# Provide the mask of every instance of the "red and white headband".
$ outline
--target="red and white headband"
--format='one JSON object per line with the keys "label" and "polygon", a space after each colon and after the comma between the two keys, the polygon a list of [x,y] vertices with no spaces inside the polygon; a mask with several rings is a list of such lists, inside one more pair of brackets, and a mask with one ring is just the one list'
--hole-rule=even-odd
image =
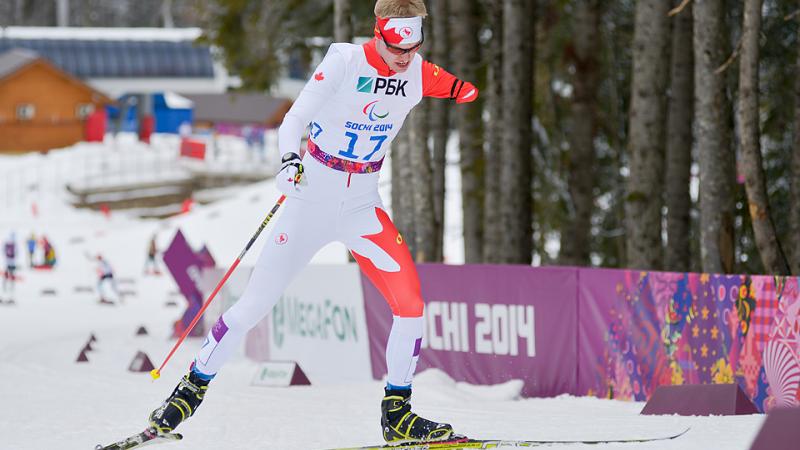
{"label": "red and white headband", "polygon": [[412,44],[419,43],[422,39],[422,17],[417,16],[408,18],[388,18],[376,17],[375,37],[382,38],[388,43],[393,45]]}

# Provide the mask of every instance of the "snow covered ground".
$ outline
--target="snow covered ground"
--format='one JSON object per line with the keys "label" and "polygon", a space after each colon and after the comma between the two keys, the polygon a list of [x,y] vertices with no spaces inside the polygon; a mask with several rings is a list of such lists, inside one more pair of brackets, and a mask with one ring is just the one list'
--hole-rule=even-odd
{"label": "snow covered ground", "polygon": [[[166,306],[169,299],[184,305],[170,277],[143,275],[147,241],[155,233],[163,250],[179,227],[196,247],[205,242],[221,266],[230,265],[278,195],[270,181],[243,188],[229,199],[201,207],[188,214],[165,220],[141,220],[114,213],[111,217],[70,208],[58,189],[39,189],[35,194],[39,215],[33,215],[29,200],[2,202],[10,194],[0,180],[0,241],[15,230],[22,255],[24,238],[31,232],[46,233],[58,251],[58,263],[54,271],[27,270],[25,255],[20,257],[23,267],[13,295],[15,305],[0,304],[0,450],[91,449],[98,443],[109,443],[143,428],[147,414],[168,395],[200,346],[201,339],[188,339],[163,371],[161,379],[153,382],[147,373],[134,373],[127,370],[137,351],[144,351],[157,366],[175,343],[170,338],[171,323],[182,314],[182,307]],[[456,383],[439,371],[426,371],[415,378],[414,408],[420,413],[452,423],[458,431],[480,438],[535,439],[592,439],[663,435],[691,426],[687,435],[673,441],[636,444],[562,445],[555,448],[629,449],[746,450],[763,422],[763,416],[714,417],[639,416],[643,404],[563,396],[549,399],[518,399],[515,384],[482,388]],[[333,380],[311,387],[269,388],[250,386],[257,365],[240,355],[220,372],[198,414],[180,427],[185,441],[165,444],[164,449],[322,449],[339,446],[380,443],[379,408],[383,385],[380,381],[352,384]],[[102,253],[114,267],[125,299],[115,306],[98,304],[93,254]],[[44,156],[0,157],[0,173],[6,173],[26,158],[40,159],[44,173],[58,169],[46,165],[73,152],[93,151],[81,146]],[[317,255],[316,262],[345,262],[344,248],[334,244]],[[89,362],[74,362],[92,332],[97,339],[88,355]],[[242,264],[251,264],[259,251],[255,248]],[[138,327],[145,326],[150,335],[136,336]]]}

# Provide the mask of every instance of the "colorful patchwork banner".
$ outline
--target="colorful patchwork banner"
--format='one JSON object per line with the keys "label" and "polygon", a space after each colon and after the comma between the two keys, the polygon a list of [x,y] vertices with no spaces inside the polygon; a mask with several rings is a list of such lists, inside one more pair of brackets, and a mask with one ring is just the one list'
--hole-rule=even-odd
{"label": "colorful patchwork banner", "polygon": [[800,299],[797,277],[780,277],[583,269],[579,273],[580,358],[579,363],[579,391],[584,394],[621,399],[647,400],[659,384],[738,383],[762,412],[777,406],[797,405],[800,383]]}

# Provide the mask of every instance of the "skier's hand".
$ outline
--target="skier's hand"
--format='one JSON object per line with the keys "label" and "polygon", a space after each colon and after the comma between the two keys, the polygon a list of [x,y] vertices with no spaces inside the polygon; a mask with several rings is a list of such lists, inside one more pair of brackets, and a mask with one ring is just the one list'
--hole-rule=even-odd
{"label": "skier's hand", "polygon": [[459,91],[456,98],[456,103],[460,104],[463,103],[468,103],[474,101],[478,96],[478,90],[472,83],[468,82],[464,82]]}
{"label": "skier's hand", "polygon": [[280,170],[276,177],[277,188],[284,193],[289,194],[295,192],[299,192],[301,187],[305,185],[306,181],[304,175],[304,169],[299,155],[293,152],[289,152],[284,154],[281,160],[282,165]]}

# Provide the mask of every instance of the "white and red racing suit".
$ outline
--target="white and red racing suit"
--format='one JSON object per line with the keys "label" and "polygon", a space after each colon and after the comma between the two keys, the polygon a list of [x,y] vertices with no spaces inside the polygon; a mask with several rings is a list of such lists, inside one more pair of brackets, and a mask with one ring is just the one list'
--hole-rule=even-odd
{"label": "white and red racing suit", "polygon": [[272,309],[284,289],[320,248],[332,241],[340,241],[347,246],[363,271],[390,304],[394,319],[387,346],[388,383],[393,386],[409,386],[419,354],[423,328],[423,304],[418,277],[412,258],[402,237],[385,211],[378,190],[379,171],[389,146],[411,109],[425,96],[456,99],[459,103],[473,101],[478,95],[476,88],[417,55],[404,73],[396,73],[390,70],[377,51],[375,38],[364,45],[337,43],[332,45],[286,116],[279,130],[280,154],[298,151],[304,131],[308,128],[308,146],[302,161],[305,183],[284,191],[288,198],[268,237],[246,288],[238,302],[223,314],[209,333],[206,343],[195,360],[194,370],[209,376],[215,374],[238,346],[244,335]]}

